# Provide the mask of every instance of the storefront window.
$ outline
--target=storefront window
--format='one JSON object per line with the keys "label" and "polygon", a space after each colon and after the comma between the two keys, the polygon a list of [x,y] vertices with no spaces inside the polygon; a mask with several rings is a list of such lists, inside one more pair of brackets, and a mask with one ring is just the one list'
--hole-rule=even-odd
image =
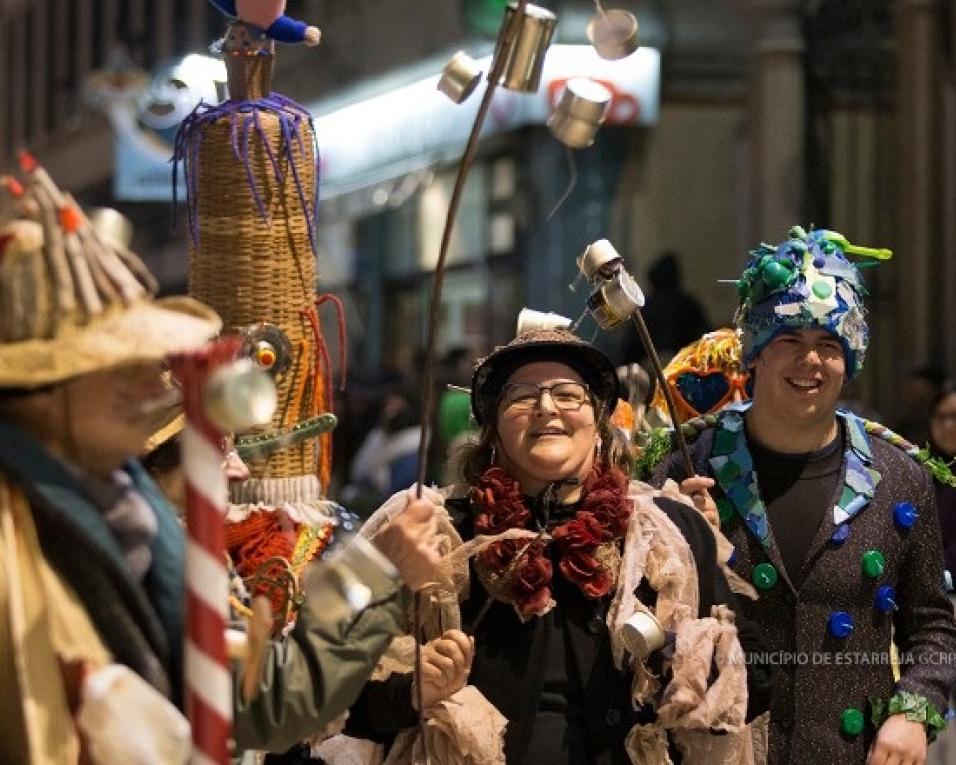
{"label": "storefront window", "polygon": [[[452,265],[483,258],[488,249],[488,174],[486,165],[478,164],[471,169],[464,188],[448,251],[447,264]],[[438,260],[445,221],[454,186],[457,168],[451,168],[436,175],[431,184],[422,191],[418,211],[419,238],[418,267],[422,270],[433,271]]]}

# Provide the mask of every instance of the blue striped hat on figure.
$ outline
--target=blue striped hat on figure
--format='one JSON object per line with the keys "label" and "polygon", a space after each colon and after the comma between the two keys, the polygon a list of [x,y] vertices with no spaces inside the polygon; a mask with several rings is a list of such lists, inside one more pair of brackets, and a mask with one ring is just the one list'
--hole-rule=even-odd
{"label": "blue striped hat on figure", "polygon": [[876,264],[871,260],[858,265],[847,259],[849,254],[883,261],[893,256],[890,250],[861,247],[851,244],[842,234],[824,229],[811,229],[809,233],[798,225],[790,229],[788,239],[776,245],[762,244],[750,253],[750,259],[737,285],[741,300],[734,322],[742,332],[743,360],[745,367],[750,366],[765,346],[779,334],[793,330],[817,328],[824,329],[840,340],[844,353],[848,380],[854,378],[862,368],[868,341],[868,332],[863,301],[866,291],[863,285],[859,268]]}

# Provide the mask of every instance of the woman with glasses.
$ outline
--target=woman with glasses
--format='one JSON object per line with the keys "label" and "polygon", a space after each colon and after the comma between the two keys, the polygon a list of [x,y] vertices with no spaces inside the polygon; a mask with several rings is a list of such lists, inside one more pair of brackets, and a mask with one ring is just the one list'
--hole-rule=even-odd
{"label": "woman with glasses", "polygon": [[[668,739],[668,730],[685,726],[695,730],[676,737],[687,761],[710,762],[716,747],[738,747],[735,762],[748,762],[749,733],[741,733],[744,722],[766,709],[769,685],[760,665],[745,662],[733,625],[733,597],[717,560],[717,537],[688,498],[676,490],[662,493],[628,479],[629,459],[608,421],[620,394],[614,366],[604,354],[565,330],[539,330],[524,334],[481,361],[474,372],[471,397],[480,437],[458,455],[461,484],[446,492],[445,506],[460,541],[472,555],[466,583],[458,580],[461,626],[473,636],[474,650],[468,681],[507,719],[503,754],[507,763],[595,763],[664,762],[669,746],[675,762],[682,756]],[[385,741],[390,732],[382,719],[401,720],[399,686],[411,687],[411,678],[393,675],[385,682],[371,684],[346,732]],[[654,616],[660,632],[645,630],[646,646],[626,640],[635,631],[624,624],[638,613]],[[706,494],[709,479],[694,477],[681,484],[682,491]],[[405,690],[405,725],[413,724],[409,690]],[[745,651],[752,648],[747,630],[740,629]],[[388,713],[374,706],[388,699]],[[711,730],[737,735],[713,736]]]}

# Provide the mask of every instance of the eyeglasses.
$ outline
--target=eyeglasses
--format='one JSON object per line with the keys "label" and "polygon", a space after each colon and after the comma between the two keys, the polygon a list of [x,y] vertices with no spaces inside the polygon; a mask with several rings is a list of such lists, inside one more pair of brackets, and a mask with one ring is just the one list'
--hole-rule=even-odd
{"label": "eyeglasses", "polygon": [[587,385],[575,382],[557,382],[550,384],[520,383],[509,383],[504,386],[501,400],[506,408],[519,411],[528,411],[536,408],[545,390],[549,393],[556,408],[561,411],[576,411],[586,404],[592,404],[591,394]]}
{"label": "eyeglasses", "polygon": [[685,370],[671,376],[668,381],[672,389],[693,416],[699,416],[719,409],[734,398],[734,393],[738,394],[738,399],[745,401],[752,397],[752,378],[748,375],[730,377],[719,371],[703,374],[693,370]]}

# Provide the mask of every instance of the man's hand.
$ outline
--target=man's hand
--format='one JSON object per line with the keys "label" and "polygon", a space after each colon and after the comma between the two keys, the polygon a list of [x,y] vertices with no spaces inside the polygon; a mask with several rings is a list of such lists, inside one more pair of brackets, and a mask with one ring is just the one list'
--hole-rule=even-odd
{"label": "man's hand", "polygon": [[719,517],[717,507],[708,490],[714,486],[714,480],[704,476],[695,475],[680,482],[680,491],[691,498],[694,505],[714,528],[719,528]]}
{"label": "man's hand", "polygon": [[435,505],[426,500],[412,498],[406,508],[395,516],[372,540],[377,549],[397,568],[402,579],[409,588],[416,591],[435,579],[435,569],[439,559],[437,549],[439,542],[436,532]]}
{"label": "man's hand", "polygon": [[[465,686],[473,658],[473,644],[471,639],[460,630],[447,630],[441,637],[431,641],[422,648],[422,686],[423,704],[426,710],[433,705],[452,695]],[[413,707],[418,708],[417,693],[413,683],[412,692]]]}
{"label": "man's hand", "polygon": [[925,765],[927,750],[927,740],[924,724],[908,720],[904,713],[889,716],[878,731],[877,736],[870,749],[865,765]]}

